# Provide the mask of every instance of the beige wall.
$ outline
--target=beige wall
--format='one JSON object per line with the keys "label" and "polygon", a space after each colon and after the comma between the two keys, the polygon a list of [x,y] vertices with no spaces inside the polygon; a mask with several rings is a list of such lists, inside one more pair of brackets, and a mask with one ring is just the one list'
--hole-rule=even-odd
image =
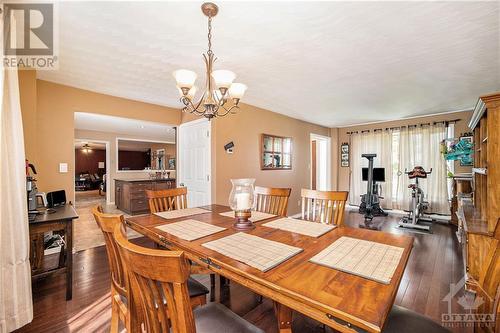
{"label": "beige wall", "polygon": [[340,163],[340,156],[339,151],[341,143],[339,140],[339,128],[330,128],[331,148],[331,189],[335,191],[339,189],[338,171],[338,167]]}
{"label": "beige wall", "polygon": [[[349,190],[348,169],[340,167],[339,149],[341,142],[348,142],[348,131],[397,126],[422,122],[461,119],[456,125],[456,135],[467,131],[467,124],[472,112],[464,112],[345,128],[327,128],[287,117],[264,109],[242,104],[242,110],[235,114],[211,121],[212,135],[212,197],[214,203],[226,204],[231,187],[230,178],[253,177],[258,185],[278,187],[289,187],[293,188],[289,206],[289,213],[293,214],[299,211],[298,201],[300,197],[300,189],[310,187],[310,133],[332,137],[332,189]],[[183,114],[179,110],[96,93],[36,79],[35,72],[20,71],[20,86],[26,149],[29,159],[34,161],[39,173],[39,188],[43,191],[66,189],[69,198],[73,198],[74,192],[74,112],[84,112],[104,114],[176,125],[199,118],[189,114]],[[262,133],[293,137],[293,162],[292,170],[260,170],[260,137]],[[235,143],[234,155],[225,154],[223,145],[231,141]],[[61,162],[68,163],[68,173],[58,173],[58,166]],[[459,167],[457,162],[456,172],[468,172],[470,168]],[[137,177],[136,173],[124,173],[123,177]],[[116,165],[111,161],[111,169],[116,170]]]}
{"label": "beige wall", "polygon": [[[115,184],[114,179],[134,179],[149,178],[149,172],[145,171],[117,171],[117,151],[116,138],[122,138],[142,140],[156,140],[158,139],[146,136],[136,136],[105,132],[81,130],[74,130],[74,139],[105,141],[109,142],[109,152],[110,156],[109,167],[109,174],[108,179],[112,180],[109,184],[110,194],[110,201],[114,203],[114,188]],[[162,148],[166,148],[170,151],[174,151],[175,155],[175,145],[158,144]],[[171,172],[171,177],[175,178],[175,171]],[[173,150],[170,146],[174,146]],[[156,144],[152,143],[154,147]]]}
{"label": "beige wall", "polygon": [[[349,190],[349,168],[345,167],[340,167],[340,154],[339,150],[342,142],[349,142],[349,136],[347,132],[377,129],[378,128],[384,128],[401,126],[413,124],[460,119],[455,125],[455,136],[458,137],[461,133],[470,132],[467,125],[472,115],[472,111],[449,113],[440,115],[402,120],[359,126],[347,127],[338,129],[338,142],[336,154],[337,154],[337,163],[338,183],[339,185],[338,190]],[[471,167],[461,167],[457,160],[455,163],[455,173],[471,172]],[[350,154],[357,153],[351,151]]]}
{"label": "beige wall", "polygon": [[[36,113],[36,137],[32,140],[28,140],[29,144],[28,151],[35,151],[37,156],[36,165],[38,173],[38,186],[41,191],[51,191],[59,189],[66,190],[68,198],[74,198],[74,185],[73,181],[74,175],[74,112],[85,112],[103,114],[176,125],[180,124],[181,116],[179,110],[102,94],[40,80],[35,80],[35,76],[20,75],[20,87],[22,96],[32,96],[23,101],[23,121],[31,123],[32,112]],[[36,110],[28,109],[32,102],[33,96],[27,87],[32,87],[36,84]],[[68,163],[68,173],[59,173],[59,163]],[[26,130],[25,135],[30,135]]]}
{"label": "beige wall", "polygon": [[22,114],[24,138],[25,150],[26,158],[37,167],[37,151],[36,146],[37,136],[36,132],[37,128],[36,109],[37,98],[36,79],[36,70],[19,70],[18,72],[20,91],[20,101]]}
{"label": "beige wall", "polygon": [[[242,104],[242,110],[234,114],[212,121],[212,160],[216,155],[216,160],[211,162],[215,167],[215,185],[213,198],[215,203],[227,205],[228,198],[231,188],[230,178],[256,178],[256,185],[275,187],[292,187],[288,213],[294,214],[300,211],[298,204],[301,188],[310,188],[310,133],[328,136],[331,129],[301,121],[259,108]],[[292,137],[293,143],[292,170],[260,170],[260,142],[262,133]],[[235,145],[233,154],[227,154],[224,149],[224,145],[232,140]]]}

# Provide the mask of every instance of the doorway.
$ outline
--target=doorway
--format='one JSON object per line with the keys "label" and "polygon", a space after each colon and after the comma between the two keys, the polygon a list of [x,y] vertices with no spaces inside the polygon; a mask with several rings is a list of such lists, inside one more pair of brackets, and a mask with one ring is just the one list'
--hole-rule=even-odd
{"label": "doorway", "polygon": [[325,191],[331,190],[331,141],[330,137],[314,134],[310,134],[310,159],[311,181],[310,180],[311,189]]}
{"label": "doorway", "polygon": [[211,204],[211,139],[210,122],[206,119],[201,119],[189,122],[180,125],[178,133],[178,154],[179,158],[178,169],[178,185],[188,187],[188,207],[196,207]]}
{"label": "doorway", "polygon": [[74,144],[75,154],[75,204],[100,204],[105,205],[110,202],[109,180],[109,142],[105,141],[94,140],[76,139]]}

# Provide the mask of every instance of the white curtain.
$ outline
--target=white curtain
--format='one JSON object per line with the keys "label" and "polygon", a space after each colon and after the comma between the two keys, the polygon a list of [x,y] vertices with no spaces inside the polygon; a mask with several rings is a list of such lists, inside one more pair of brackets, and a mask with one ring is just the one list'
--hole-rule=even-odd
{"label": "white curtain", "polygon": [[426,199],[429,203],[429,212],[444,214],[449,214],[449,210],[447,180],[447,167],[446,162],[440,152],[440,142],[446,138],[447,134],[447,127],[442,123],[432,125],[428,125],[405,128],[401,129],[399,136],[399,150],[398,155],[399,173],[397,179],[397,188],[395,208],[407,210],[409,205],[410,190],[407,186],[415,180],[409,180],[408,176],[404,174],[405,168],[410,170],[417,166],[421,166],[428,172],[432,167],[432,173],[425,179],[419,179],[419,185],[423,189]]}
{"label": "white curtain", "polygon": [[368,159],[361,157],[362,154],[373,153],[377,154],[374,160],[374,167],[381,167],[385,168],[385,175],[386,181],[377,183],[381,185],[381,195],[384,199],[381,200],[381,206],[387,208],[392,208],[392,181],[391,172],[393,163],[392,158],[392,132],[387,130],[358,133],[351,134],[351,147],[350,184],[350,204],[358,206],[361,202],[361,195],[366,193],[367,189],[367,182],[362,180],[362,168],[368,166]]}
{"label": "white curtain", "polygon": [[[7,70],[2,66],[0,76],[0,170],[0,333],[10,332],[30,322],[33,317],[31,285],[31,276],[29,258],[29,237],[25,174],[25,156],[17,70]],[[1,45],[1,55],[5,45]],[[0,23],[3,27],[2,19]]]}

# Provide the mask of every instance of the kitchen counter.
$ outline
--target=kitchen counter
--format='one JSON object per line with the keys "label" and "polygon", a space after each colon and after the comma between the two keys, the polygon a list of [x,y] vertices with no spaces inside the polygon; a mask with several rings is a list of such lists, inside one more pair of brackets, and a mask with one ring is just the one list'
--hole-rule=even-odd
{"label": "kitchen counter", "polygon": [[131,179],[121,178],[123,179],[118,178],[114,180],[116,181],[125,182],[153,182],[170,181],[174,181],[174,183],[176,179],[174,178],[153,179],[149,178],[135,178]]}
{"label": "kitchen counter", "polygon": [[176,179],[171,178],[167,179],[153,179],[147,178],[139,179],[115,179],[115,201],[116,207],[126,213],[131,215],[149,213],[149,204],[146,195],[146,190],[151,190],[155,191],[176,188]]}

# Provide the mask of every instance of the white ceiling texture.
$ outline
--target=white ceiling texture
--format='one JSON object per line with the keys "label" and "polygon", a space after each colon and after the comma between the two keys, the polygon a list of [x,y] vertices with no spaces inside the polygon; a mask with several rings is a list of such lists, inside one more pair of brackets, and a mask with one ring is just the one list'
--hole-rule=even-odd
{"label": "white ceiling texture", "polygon": [[131,137],[146,138],[152,140],[157,140],[163,142],[175,142],[176,138],[175,137],[176,133],[174,127],[159,123],[138,120],[113,116],[81,112],[74,112],[74,126],[76,130],[85,130],[121,134],[127,137]]}
{"label": "white ceiling texture", "polygon": [[[220,10],[213,23],[213,49],[218,58],[215,69],[230,69],[237,74],[236,82],[247,83],[248,89],[243,102],[296,118],[327,126],[342,126],[473,108],[479,95],[500,90],[499,2],[424,2],[218,2]],[[200,10],[201,2],[138,2],[59,2],[60,34],[60,69],[56,71],[39,71],[39,78],[108,94],[174,107],[180,107],[172,71],[183,67],[198,72],[198,88],[204,81],[204,66],[201,55],[207,48],[207,22]]]}

